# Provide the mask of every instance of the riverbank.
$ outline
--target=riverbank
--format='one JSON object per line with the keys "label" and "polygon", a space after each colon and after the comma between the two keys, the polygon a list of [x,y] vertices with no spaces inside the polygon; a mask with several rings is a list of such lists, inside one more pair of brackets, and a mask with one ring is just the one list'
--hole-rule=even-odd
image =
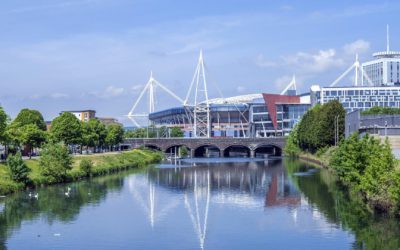
{"label": "riverbank", "polygon": [[[368,150],[368,156],[366,156],[361,151],[358,153],[350,153],[345,150],[345,155],[343,155],[343,148],[332,147],[318,154],[313,154],[301,151],[297,153],[297,158],[304,162],[326,169],[337,177],[342,187],[349,193],[352,198],[356,197],[360,200],[373,212],[393,214],[400,217],[399,189],[400,187],[400,161],[389,155],[387,157],[383,152],[379,152],[381,159],[377,157],[371,157],[371,155],[376,155],[378,150],[380,150],[385,146],[381,146],[382,148],[375,151]],[[390,163],[384,163],[385,159]],[[370,156],[372,160],[367,160]],[[390,152],[390,148],[386,151]],[[366,157],[366,159],[361,158]]]}
{"label": "riverbank", "polygon": [[[64,182],[69,182],[78,180],[89,177],[86,173],[80,169],[80,162],[84,159],[89,159],[93,164],[90,176],[95,176],[104,175],[116,172],[133,168],[141,168],[160,161],[162,157],[160,153],[147,150],[135,150],[114,154],[102,154],[86,155],[77,157],[73,157],[72,169],[67,172],[67,177]],[[29,177],[29,182],[28,187],[34,188],[35,187],[56,184],[51,182],[49,179],[41,175],[41,173],[38,158],[24,161],[31,170]],[[4,164],[0,164],[0,195],[4,195],[24,189],[26,185],[15,182],[10,178],[8,167]]]}

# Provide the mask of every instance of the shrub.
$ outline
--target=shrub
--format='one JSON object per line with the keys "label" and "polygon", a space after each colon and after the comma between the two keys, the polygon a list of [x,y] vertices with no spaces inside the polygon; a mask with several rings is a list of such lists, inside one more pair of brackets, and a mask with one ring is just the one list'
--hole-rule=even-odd
{"label": "shrub", "polygon": [[47,143],[43,148],[41,152],[40,164],[41,170],[41,174],[48,179],[49,184],[50,183],[66,181],[65,180],[67,176],[67,171],[72,168],[72,158],[69,154],[68,148],[64,144],[58,143]]}
{"label": "shrub", "polygon": [[17,182],[25,183],[25,184],[29,181],[29,177],[28,177],[30,170],[27,166],[23,160],[20,152],[18,152],[14,155],[10,155],[7,159],[7,165],[9,169],[12,180],[16,181]]}
{"label": "shrub", "polygon": [[80,162],[79,166],[80,170],[84,172],[86,176],[88,176],[92,174],[93,164],[93,163],[90,159],[84,158],[80,161]]}
{"label": "shrub", "polygon": [[187,147],[183,146],[181,146],[180,149],[180,156],[183,157],[187,157],[188,155],[188,151]]}
{"label": "shrub", "polygon": [[357,133],[350,136],[348,139],[344,140],[334,152],[331,162],[331,166],[335,169],[342,183],[360,192],[366,199],[371,206],[376,209],[386,211],[393,210],[397,210],[400,202],[400,177],[399,170],[395,168],[395,159],[393,155],[389,144],[387,140],[384,144],[378,140],[368,135],[368,134],[360,139]]}

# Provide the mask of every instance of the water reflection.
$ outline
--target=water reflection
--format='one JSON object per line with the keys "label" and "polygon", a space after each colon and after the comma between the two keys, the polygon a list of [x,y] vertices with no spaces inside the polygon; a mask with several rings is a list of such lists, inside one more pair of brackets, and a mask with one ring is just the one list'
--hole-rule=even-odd
{"label": "water reflection", "polygon": [[[208,216],[210,212],[210,203],[238,206],[246,208],[290,206],[294,207],[301,204],[301,195],[292,184],[280,161],[253,161],[231,163],[223,162],[219,164],[203,162],[199,163],[193,163],[192,167],[178,163],[174,165],[163,165],[156,169],[149,170],[144,179],[139,176],[131,176],[128,180],[129,189],[134,198],[142,208],[144,212],[148,217],[151,227],[154,228],[155,222],[167,217],[167,213],[177,206],[179,201],[183,202],[199,242],[200,249],[204,248],[207,232]],[[172,199],[161,201],[160,188],[182,195],[183,199]]]}
{"label": "water reflection", "polygon": [[[365,208],[359,200],[352,197],[339,186],[332,174],[324,170],[318,171],[298,161],[279,161],[229,162],[210,163],[205,161],[164,165],[159,168],[152,168],[140,174],[124,173],[71,184],[48,187],[29,192],[24,192],[6,197],[0,197],[0,250],[9,246],[16,248],[28,248],[93,249],[101,248],[140,249],[176,249],[178,241],[181,249],[195,248],[206,249],[226,249],[261,248],[265,247],[289,249],[334,249],[343,248],[366,249],[400,249],[400,229],[399,220],[385,217],[372,216]],[[63,231],[52,231],[52,224],[62,224]],[[75,232],[71,236],[64,235],[68,230]],[[61,233],[59,242],[53,238]],[[51,233],[51,237],[45,237],[44,233]],[[91,223],[88,230],[87,223]]]}

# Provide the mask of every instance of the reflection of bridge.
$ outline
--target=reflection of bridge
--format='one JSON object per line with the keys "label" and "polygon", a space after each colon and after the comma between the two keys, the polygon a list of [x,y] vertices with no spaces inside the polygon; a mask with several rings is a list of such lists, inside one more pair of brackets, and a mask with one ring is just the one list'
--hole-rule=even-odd
{"label": "reflection of bridge", "polygon": [[243,155],[249,157],[254,157],[260,154],[276,155],[280,156],[282,154],[282,150],[286,142],[286,137],[270,137],[266,138],[156,138],[126,139],[124,143],[133,148],[143,146],[160,150],[167,153],[178,153],[179,147],[184,146],[190,150],[192,157],[210,156],[214,155],[224,157]]}

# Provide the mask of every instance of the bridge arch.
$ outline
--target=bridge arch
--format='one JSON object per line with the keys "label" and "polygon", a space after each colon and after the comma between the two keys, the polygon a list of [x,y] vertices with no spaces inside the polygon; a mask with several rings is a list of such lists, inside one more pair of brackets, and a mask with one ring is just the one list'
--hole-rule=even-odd
{"label": "bridge arch", "polygon": [[281,156],[282,156],[282,148],[279,146],[273,143],[263,143],[265,144],[260,144],[256,146],[253,150],[254,150],[254,157],[265,157],[266,155]]}
{"label": "bridge arch", "polygon": [[219,157],[221,156],[221,152],[220,148],[215,145],[211,144],[204,144],[194,148],[193,152],[193,156],[196,157]]}
{"label": "bridge arch", "polygon": [[239,144],[235,144],[227,147],[223,150],[223,156],[226,157],[250,157],[251,155],[251,150],[249,146]]}
{"label": "bridge arch", "polygon": [[161,147],[158,146],[154,144],[144,144],[144,147],[148,149],[159,151],[162,151]]}

